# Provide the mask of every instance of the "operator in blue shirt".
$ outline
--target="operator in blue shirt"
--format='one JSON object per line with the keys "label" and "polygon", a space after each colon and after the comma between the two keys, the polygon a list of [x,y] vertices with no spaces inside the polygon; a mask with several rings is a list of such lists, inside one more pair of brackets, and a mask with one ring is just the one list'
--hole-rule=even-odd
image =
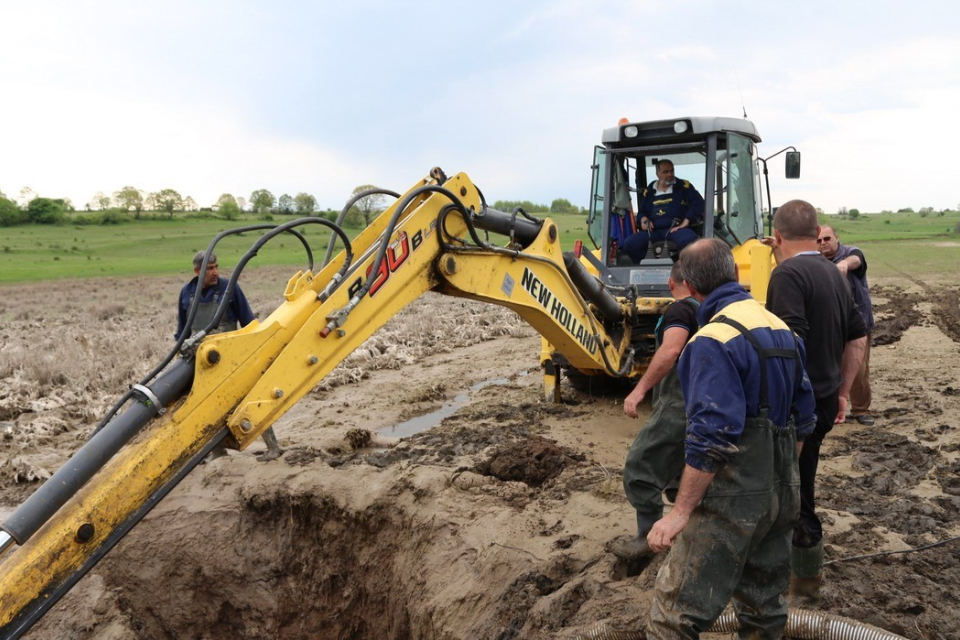
{"label": "operator in blue shirt", "polygon": [[697,315],[701,327],[683,350],[678,368],[687,414],[684,470],[674,508],[653,526],[647,539],[653,551],[671,550],[658,574],[647,636],[650,640],[693,638],[708,630],[731,600],[740,625],[740,637],[781,638],[786,627],[787,605],[783,597],[789,587],[791,538],[800,507],[798,454],[804,438],[814,431],[815,403],[812,387],[804,367],[804,345],[785,323],[754,300],[738,282],[737,269],[730,247],[716,238],[696,241],[680,254],[680,267],[691,295],[701,303]]}
{"label": "operator in blue shirt", "polygon": [[675,179],[673,161],[662,159],[656,163],[657,180],[650,183],[642,192],[637,214],[640,230],[625,240],[620,248],[638,265],[646,255],[649,242],[663,242],[668,240],[674,243],[679,251],[697,239],[699,235],[689,226],[701,221],[704,210],[704,199],[688,181]]}

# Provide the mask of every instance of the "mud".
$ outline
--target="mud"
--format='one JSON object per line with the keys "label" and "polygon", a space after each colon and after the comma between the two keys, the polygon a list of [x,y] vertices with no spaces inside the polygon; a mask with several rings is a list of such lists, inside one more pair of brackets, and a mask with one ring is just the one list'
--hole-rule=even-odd
{"label": "mud", "polygon": [[[200,466],[49,613],[28,638],[428,638],[572,638],[602,622],[615,629],[641,629],[647,616],[659,557],[635,577],[605,547],[635,526],[621,487],[622,461],[639,425],[622,414],[621,399],[587,395],[565,385],[563,406],[541,403],[537,369],[538,337],[507,311],[429,295],[376,335],[371,344],[279,421],[275,427],[285,452],[279,461],[257,462],[261,443]],[[822,609],[917,639],[960,639],[960,541],[945,542],[960,535],[960,343],[956,286],[899,278],[873,282],[878,317],[872,361],[876,425],[839,424],[824,443],[818,492],[827,536]],[[0,347],[0,512],[8,512],[81,444],[118,392],[159,359],[153,351],[174,332],[163,298],[127,301],[104,318],[97,305],[61,309],[56,284],[0,289],[3,343]],[[468,402],[433,428],[398,441],[377,433],[412,416],[431,412],[455,395],[495,379],[470,393]],[[264,312],[279,287],[267,271],[246,288],[256,311]],[[69,283],[76,298],[94,301],[101,292],[123,290],[128,283]],[[70,344],[70,358],[46,360],[34,348],[46,342]],[[129,283],[132,290],[177,290],[174,280]]]}

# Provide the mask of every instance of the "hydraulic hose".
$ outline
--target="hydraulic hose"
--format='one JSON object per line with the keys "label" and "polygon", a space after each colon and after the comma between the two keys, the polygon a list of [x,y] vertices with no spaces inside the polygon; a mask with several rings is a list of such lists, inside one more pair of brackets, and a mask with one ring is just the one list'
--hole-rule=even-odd
{"label": "hydraulic hose", "polygon": [[[382,194],[391,196],[395,198],[399,198],[400,194],[388,189],[372,188],[358,193],[349,200],[342,209],[337,218],[335,224],[341,228],[347,214],[354,204],[365,197],[372,195]],[[332,257],[336,242],[335,238],[331,236],[322,265],[326,266]]]}
{"label": "hydraulic hose", "polygon": [[168,404],[182,396],[192,383],[194,374],[192,363],[185,360],[180,360],[156,380],[149,391],[154,398],[133,404],[122,414],[112,420],[89,440],[49,479],[45,482],[11,514],[1,527],[21,545],[28,539],[83,486],[131,439]]}
{"label": "hydraulic hose", "polygon": [[[337,283],[349,269],[353,258],[352,246],[347,236],[339,226],[327,220],[320,218],[311,217],[298,219],[277,226],[260,237],[238,262],[227,285],[224,295],[212,320],[201,332],[205,335],[213,328],[219,325],[228,305],[240,274],[250,260],[257,255],[260,249],[269,241],[280,234],[289,231],[293,234],[292,228],[308,224],[318,224],[329,227],[343,240],[346,253],[344,263],[334,279]],[[212,248],[211,246],[204,258],[204,265]],[[195,296],[192,306],[196,304],[200,296]]]}
{"label": "hydraulic hose", "polygon": [[[263,224],[250,225],[224,231],[217,235],[208,246],[201,265],[201,273],[205,273],[210,254],[219,242],[227,236],[258,230],[272,230],[260,238],[253,254],[268,240],[280,233],[286,232],[290,233],[300,240],[306,251],[310,269],[313,269],[313,255],[308,242],[300,233],[290,228],[302,224],[320,224],[331,227],[334,233],[341,237],[347,250],[347,257],[344,267],[339,272],[341,276],[348,267],[352,258],[352,248],[348,237],[338,225],[319,218],[307,218],[292,221],[283,225]],[[140,380],[139,385],[148,385],[178,354],[189,336],[189,329],[199,307],[199,296],[195,296],[189,307],[185,324],[186,329],[177,339],[176,343],[161,362],[150,372]],[[134,394],[132,389],[124,393],[110,409],[94,430],[92,435],[96,435]],[[203,330],[204,336],[211,327],[219,323],[229,301],[229,295],[225,295],[215,315],[215,321]],[[232,292],[242,269],[242,265],[235,268],[228,285],[228,294]],[[251,255],[244,260],[243,265],[253,256]]]}
{"label": "hydraulic hose", "polygon": [[[788,617],[784,637],[796,640],[907,640],[903,637],[861,622],[827,613],[791,608],[788,612]],[[646,640],[646,634],[642,631],[611,629],[602,622],[584,633],[576,636],[575,640]],[[740,625],[734,612],[726,610],[708,631],[712,633],[725,633],[739,631]]]}

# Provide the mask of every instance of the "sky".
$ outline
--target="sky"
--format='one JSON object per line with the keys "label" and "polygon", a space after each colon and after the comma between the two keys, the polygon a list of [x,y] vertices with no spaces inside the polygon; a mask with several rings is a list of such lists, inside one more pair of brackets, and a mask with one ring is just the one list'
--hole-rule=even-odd
{"label": "sky", "polygon": [[25,186],[43,197],[67,197],[80,209],[100,191],[109,195],[128,185],[150,192],[171,188],[209,207],[224,193],[247,198],[258,188],[279,195],[313,194],[321,208],[341,208],[356,186],[370,184],[403,192],[438,165],[449,174],[465,171],[489,200],[528,200],[546,204],[559,197],[585,207],[589,198],[591,157],[603,131],[623,117],[638,121],[687,116],[748,116],[762,135],[761,157],[793,144],[803,154],[801,180],[783,180],[782,155],[770,163],[773,204],[802,197],[830,214],[845,206],[863,211],[960,208],[960,181],[953,160],[960,146],[960,4],[955,1],[711,1],[513,0],[457,1],[153,0],[0,0],[0,191],[16,200]]}

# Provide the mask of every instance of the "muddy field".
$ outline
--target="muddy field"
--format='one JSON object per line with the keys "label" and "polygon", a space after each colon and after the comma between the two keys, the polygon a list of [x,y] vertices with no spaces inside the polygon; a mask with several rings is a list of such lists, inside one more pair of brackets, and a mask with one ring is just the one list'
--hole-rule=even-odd
{"label": "muddy field", "polygon": [[[620,398],[591,397],[564,386],[564,405],[540,403],[539,338],[508,311],[430,295],[396,318],[275,426],[285,453],[278,461],[258,462],[262,442],[199,467],[45,617],[28,638],[122,639],[145,638],[356,638],[495,639],[577,637],[601,622],[614,629],[639,629],[646,621],[659,558],[637,575],[605,550],[610,541],[635,527],[620,484],[623,457],[640,424],[623,416]],[[823,610],[866,622],[911,639],[960,639],[960,540],[932,546],[960,535],[960,319],[957,284],[901,278],[872,282],[879,320],[872,356],[876,426],[839,425],[825,442],[818,495],[827,533]],[[172,342],[177,279],[49,283],[0,290],[0,517],[10,511],[79,446],[117,395],[157,363]],[[284,282],[278,271],[261,270],[244,287],[262,318],[275,306]],[[922,548],[926,549],[857,559],[853,556]]]}

